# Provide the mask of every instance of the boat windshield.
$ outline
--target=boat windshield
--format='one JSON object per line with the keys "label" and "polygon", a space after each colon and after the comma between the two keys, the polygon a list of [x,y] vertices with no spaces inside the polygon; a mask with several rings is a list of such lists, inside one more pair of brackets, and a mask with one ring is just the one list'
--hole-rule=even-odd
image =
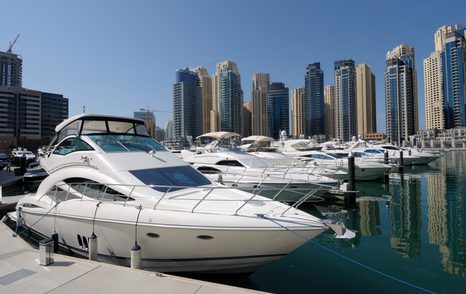
{"label": "boat windshield", "polygon": [[158,142],[151,137],[141,136],[133,134],[125,134],[105,133],[103,134],[89,134],[88,137],[98,145],[103,151],[108,153],[117,152],[139,152],[162,151],[166,149]]}
{"label": "boat windshield", "polygon": [[136,170],[129,171],[134,176],[147,185],[156,185],[152,188],[161,192],[170,191],[171,192],[189,187],[195,187],[212,184],[207,178],[190,166],[177,166],[175,167],[170,167]]}

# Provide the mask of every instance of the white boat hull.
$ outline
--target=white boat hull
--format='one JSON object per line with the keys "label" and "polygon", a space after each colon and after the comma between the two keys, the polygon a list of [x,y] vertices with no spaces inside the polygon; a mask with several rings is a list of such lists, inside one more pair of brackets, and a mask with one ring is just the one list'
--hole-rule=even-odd
{"label": "white boat hull", "polygon": [[[296,226],[297,235],[271,221],[257,216],[258,227],[248,227],[241,223],[234,227],[224,225],[228,218],[234,218],[239,220],[239,216],[225,216],[202,214],[202,223],[196,224],[197,214],[184,212],[171,217],[175,219],[185,218],[182,222],[176,221],[170,222],[166,212],[148,209],[143,209],[137,227],[137,243],[141,247],[143,268],[164,272],[215,272],[229,273],[252,272],[261,266],[284,256],[305,242],[304,238],[311,239],[327,228],[323,225],[311,223],[303,219],[303,224]],[[98,254],[100,259],[124,265],[130,265],[131,248],[135,245],[135,231],[138,208],[102,203],[98,209],[93,223],[93,216],[97,202],[90,203],[75,201],[73,205],[67,207],[66,203],[59,204],[55,215],[55,209],[46,214],[50,209],[32,209],[24,208],[21,214],[26,227],[34,224],[33,230],[44,236],[50,236],[57,231],[61,245],[83,256],[88,256],[87,239],[94,232],[98,239]],[[72,213],[77,208],[84,215],[77,216]],[[216,225],[218,218],[225,218],[222,224]],[[106,218],[118,214],[118,219]],[[246,216],[250,225],[251,216]],[[185,225],[192,222],[193,226]],[[115,214],[115,209],[121,212]]]}

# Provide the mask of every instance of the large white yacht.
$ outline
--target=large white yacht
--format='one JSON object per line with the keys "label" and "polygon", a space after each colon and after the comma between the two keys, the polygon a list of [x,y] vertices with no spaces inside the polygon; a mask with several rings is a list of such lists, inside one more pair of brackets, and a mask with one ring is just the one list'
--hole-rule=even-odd
{"label": "large white yacht", "polygon": [[85,114],[70,118],[56,127],[57,133],[40,162],[49,175],[41,184],[35,194],[25,196],[17,203],[17,213],[25,226],[46,237],[57,232],[60,244],[83,256],[88,256],[88,236],[97,235],[98,258],[129,264],[131,249],[136,243],[141,247],[142,267],[164,272],[250,272],[265,264],[284,256],[333,225],[288,205],[249,193],[214,184],[186,163],[165,149],[149,135],[143,121],[120,117]]}

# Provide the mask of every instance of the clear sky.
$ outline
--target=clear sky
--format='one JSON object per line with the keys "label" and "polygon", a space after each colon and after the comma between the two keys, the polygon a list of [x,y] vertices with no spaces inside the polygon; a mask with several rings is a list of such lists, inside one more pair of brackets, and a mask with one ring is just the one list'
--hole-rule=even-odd
{"label": "clear sky", "polygon": [[[0,2],[0,48],[4,51],[17,34],[21,35],[12,52],[23,56],[23,87],[63,94],[70,99],[70,116],[81,113],[84,105],[87,113],[93,113],[132,116],[133,112],[145,107],[163,111],[172,111],[172,89],[177,68],[204,66],[213,75],[216,63],[229,59],[236,62],[241,74],[245,102],[251,99],[251,76],[257,72],[269,72],[272,80],[284,82],[290,89],[303,86],[305,68],[308,63],[321,62],[326,84],[333,84],[333,64],[335,60],[353,58],[357,64],[364,63],[371,65],[377,80],[377,131],[385,131],[385,120],[383,78],[386,52],[404,42],[415,47],[419,89],[419,122],[422,129],[425,125],[423,77],[423,60],[434,50],[433,33],[443,24],[466,24],[466,1],[429,1],[328,0],[322,1],[210,0],[182,1],[118,0],[38,1],[12,0]],[[170,113],[156,113],[158,125],[163,126],[171,117]]]}

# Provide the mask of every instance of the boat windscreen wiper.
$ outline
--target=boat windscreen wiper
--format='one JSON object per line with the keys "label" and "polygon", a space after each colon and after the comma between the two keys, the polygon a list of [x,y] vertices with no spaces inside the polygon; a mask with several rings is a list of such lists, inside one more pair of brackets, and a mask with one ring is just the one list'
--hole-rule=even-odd
{"label": "boat windscreen wiper", "polygon": [[145,148],[144,148],[132,143],[126,142],[117,141],[120,145],[124,147],[129,153],[130,151],[126,146],[144,151],[148,153],[153,150],[148,150]]}

